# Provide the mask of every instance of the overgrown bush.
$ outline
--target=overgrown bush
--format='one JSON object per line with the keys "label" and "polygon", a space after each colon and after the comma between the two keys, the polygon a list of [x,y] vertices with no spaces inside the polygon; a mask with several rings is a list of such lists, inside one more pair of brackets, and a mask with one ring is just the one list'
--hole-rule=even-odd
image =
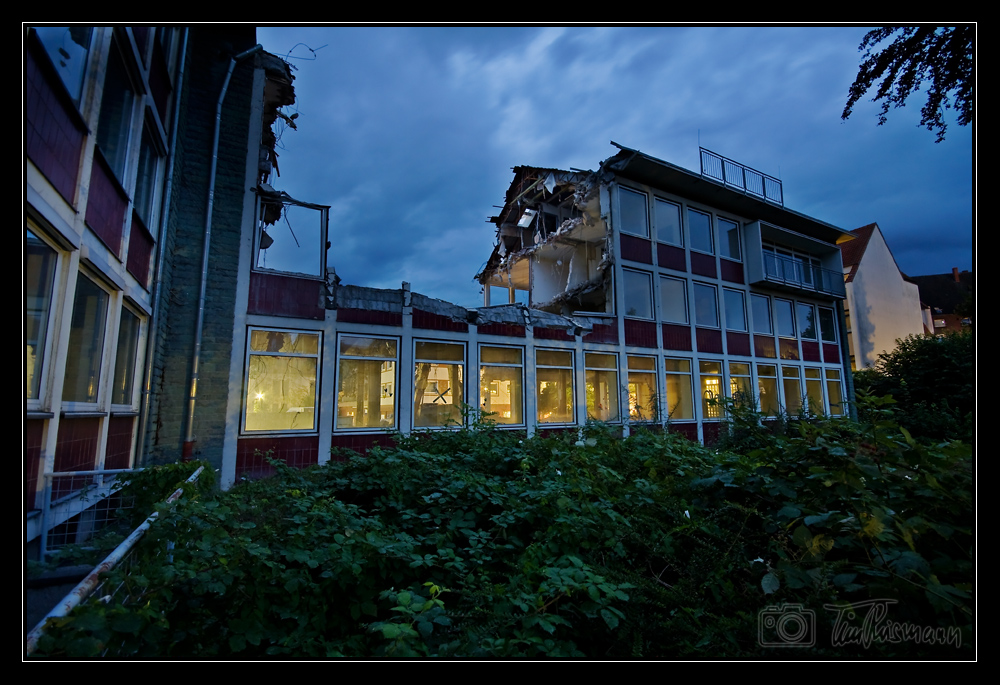
{"label": "overgrown bush", "polygon": [[[972,646],[971,471],[969,449],[955,442],[928,448],[897,429],[888,403],[869,409],[877,421],[864,425],[842,421],[792,422],[791,436],[756,435],[761,447],[746,454],[710,450],[672,434],[640,431],[624,440],[600,423],[556,437],[526,437],[481,422],[475,428],[397,438],[397,446],[298,471],[276,463],[277,475],[165,510],[145,541],[137,572],[118,578],[133,590],[126,606],[97,603],[56,624],[40,645],[45,654],[226,658],[360,656],[782,657],[915,656],[968,657]],[[830,646],[836,615],[827,605],[891,599],[892,619],[916,626],[956,628],[961,645],[910,641]],[[768,646],[762,622],[777,605],[815,612],[813,649],[783,650]]]}
{"label": "overgrown bush", "polygon": [[915,436],[935,440],[958,439],[971,443],[974,439],[975,383],[975,337],[972,328],[960,332],[947,334],[940,338],[932,336],[910,336],[899,341],[895,350],[880,354],[874,368],[854,373],[855,388],[857,392],[875,396],[891,395],[903,410],[899,414],[899,423]]}

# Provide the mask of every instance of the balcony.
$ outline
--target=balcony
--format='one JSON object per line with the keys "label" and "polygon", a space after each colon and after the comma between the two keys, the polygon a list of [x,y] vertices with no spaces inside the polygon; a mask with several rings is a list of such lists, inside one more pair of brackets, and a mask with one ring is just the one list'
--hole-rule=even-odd
{"label": "balcony", "polygon": [[763,250],[764,280],[771,283],[804,290],[814,290],[821,293],[841,298],[847,296],[842,272],[826,269],[811,263],[802,258],[790,257]]}

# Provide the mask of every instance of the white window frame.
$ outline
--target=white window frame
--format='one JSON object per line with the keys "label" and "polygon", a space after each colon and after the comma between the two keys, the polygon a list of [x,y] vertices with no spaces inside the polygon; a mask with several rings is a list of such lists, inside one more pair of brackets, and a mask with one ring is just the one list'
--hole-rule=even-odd
{"label": "white window frame", "polygon": [[[660,303],[661,321],[674,324],[689,325],[691,320],[690,311],[688,304],[688,280],[662,275],[660,277]],[[671,281],[680,285],[680,289],[682,296],[683,315],[683,320],[668,318],[667,313],[667,302],[673,298],[667,298],[667,294],[664,290],[664,281]]]}
{"label": "white window frame", "polygon": [[702,210],[689,206],[687,207],[688,215],[688,219],[687,223],[689,234],[693,231],[694,222],[691,219],[691,213],[702,215],[706,217],[708,221],[708,237],[711,249],[707,251],[702,248],[695,246],[695,241],[691,235],[688,236],[688,244],[692,251],[702,254],[708,254],[713,256],[716,254],[715,235],[713,216],[710,211]]}
{"label": "white window frame", "polygon": [[[654,196],[653,203],[654,224],[656,228],[656,240],[666,245],[670,245],[682,248],[685,246],[683,212],[683,206],[679,203],[656,196]],[[658,214],[657,210],[659,203],[667,204],[673,207],[677,212],[678,232],[678,242],[672,242],[664,239],[659,230],[660,225],[656,218]]]}
{"label": "white window frame", "polygon": [[[621,391],[619,383],[618,355],[614,352],[594,351],[584,351],[584,374],[585,378],[584,395],[585,407],[587,418],[608,423],[620,423],[623,417],[621,395]],[[614,398],[616,402],[617,415],[606,420],[592,415],[589,400],[587,393],[590,377],[590,372],[597,374],[613,373],[614,383],[609,385],[608,399]],[[606,357],[613,360],[613,367],[601,367],[587,363],[595,356]],[[595,400],[599,399],[596,395],[599,387],[594,383]]]}
{"label": "white window frame", "polygon": [[[306,435],[317,434],[319,430],[320,396],[320,389],[322,381],[323,331],[319,330],[283,328],[268,326],[247,326],[244,366],[244,382],[240,421],[240,434],[245,436],[279,434]],[[309,428],[265,429],[247,429],[246,422],[249,401],[251,357],[303,358],[316,360],[316,376],[314,381],[313,404],[313,426]],[[304,353],[255,351],[251,350],[251,336],[254,331],[300,334],[317,336],[317,350],[315,354]]]}
{"label": "white window frame", "polygon": [[623,281],[630,275],[645,277],[646,293],[648,298],[649,314],[645,316],[638,314],[628,314],[628,304],[626,300],[629,290],[623,282],[623,309],[626,311],[622,314],[627,318],[646,320],[655,320],[655,311],[652,282],[652,273],[650,272],[623,268]]}
{"label": "white window frame", "polygon": [[[115,344],[114,367],[111,371],[111,384],[109,388],[112,411],[134,411],[139,408],[140,390],[143,375],[138,371],[144,365],[144,355],[147,330],[147,319],[139,310],[123,302],[119,310],[119,319]],[[118,365],[119,344],[122,328],[122,318],[126,312],[137,318],[138,326],[134,355],[131,367],[132,379],[131,400],[128,404],[114,404]]]}
{"label": "white window frame", "polygon": [[[626,235],[630,235],[646,239],[650,239],[650,224],[649,197],[647,193],[631,188],[619,185],[618,188],[618,202],[619,232]],[[645,229],[644,233],[637,233],[630,230],[626,230],[626,225],[622,208],[623,203],[622,198],[629,196],[622,193],[632,193],[642,198],[644,210],[645,222]]]}
{"label": "white window frame", "polygon": [[[523,427],[527,425],[527,416],[525,358],[525,348],[520,346],[503,345],[488,343],[479,343],[479,370],[478,381],[480,385],[480,410],[483,410],[482,383],[483,371],[484,367],[520,368],[521,390],[521,422],[503,423],[495,417],[485,417],[496,422],[498,426],[509,427]],[[513,349],[519,352],[521,359],[520,364],[500,362],[483,362],[483,356],[482,352],[484,348],[492,348]]]}
{"label": "white window frame", "polygon": [[[577,381],[575,367],[576,355],[574,349],[556,348],[544,348],[536,347],[534,351],[535,377],[535,420],[538,425],[576,425],[576,414],[578,403],[576,392]],[[543,421],[540,415],[540,407],[541,383],[539,369],[556,369],[570,372],[569,377],[571,385],[569,395],[573,404],[569,409],[569,419],[565,421]],[[551,352],[564,353],[569,354],[570,366],[561,365],[538,364],[538,352]]]}
{"label": "white window frame", "polygon": [[[718,287],[712,284],[697,282],[693,282],[692,286],[694,290],[694,323],[696,327],[703,328],[721,329],[721,322],[718,293]],[[713,295],[715,319],[714,323],[710,324],[701,323],[700,317],[700,313],[698,305],[697,291],[698,287],[711,289]]]}
{"label": "white window frame", "polygon": [[[348,332],[341,332],[336,336],[335,375],[333,394],[334,404],[333,427],[334,432],[368,432],[390,430],[395,430],[399,429],[400,401],[400,385],[401,339],[395,336],[373,335],[368,333]],[[339,426],[338,422],[340,414],[340,384],[342,380],[341,367],[342,360],[366,361],[378,361],[382,363],[380,373],[384,372],[384,364],[389,361],[394,363],[393,380],[393,421],[392,426]],[[396,348],[395,357],[346,355],[342,354],[342,343],[345,338],[356,338],[394,341]],[[380,381],[379,395],[381,400],[382,390]]]}
{"label": "white window frame", "polygon": [[[108,389],[106,380],[110,374],[108,360],[114,356],[109,353],[112,344],[117,345],[117,338],[111,344],[112,314],[118,302],[115,292],[108,288],[97,274],[81,266],[76,273],[76,280],[73,293],[74,303],[70,310],[69,333],[72,337],[72,319],[77,297],[79,296],[79,278],[85,278],[92,282],[94,286],[103,292],[107,299],[104,314],[103,330],[100,348],[100,355],[97,377],[94,381],[96,385],[96,395],[94,401],[76,400],[67,400],[65,396],[67,385],[66,367],[63,372],[63,397],[61,405],[63,411],[74,412],[102,410],[108,406],[106,395]],[[75,357],[77,351],[67,345],[67,357]]]}
{"label": "white window frame", "polygon": [[37,363],[38,355],[36,351],[36,368],[34,372],[38,380],[38,390],[36,398],[26,398],[26,409],[37,411],[50,406],[51,400],[50,396],[51,386],[48,372],[51,367],[57,333],[55,329],[57,318],[57,311],[62,305],[63,297],[61,285],[61,277],[64,257],[64,252],[54,243],[49,238],[31,218],[26,217],[26,230],[31,232],[41,244],[53,251],[54,259],[46,314],[45,314],[43,339],[41,343],[41,364]]}
{"label": "white window frame", "polygon": [[[463,341],[421,338],[414,338],[412,342],[412,360],[414,379],[412,388],[411,407],[411,429],[416,431],[437,430],[452,430],[461,428],[463,424],[462,407],[467,401],[469,379],[468,374],[468,354],[467,343]],[[451,394],[451,404],[458,410],[458,418],[453,422],[440,425],[417,425],[416,396],[416,372],[419,364],[435,364],[451,366],[458,365],[461,371],[461,397],[456,398],[453,386],[449,385],[449,390]],[[438,344],[456,346],[460,347],[462,352],[460,361],[452,360],[434,360],[418,356],[417,349],[418,343]]]}
{"label": "white window frame", "polygon": [[[719,216],[715,218],[718,227],[719,239],[719,249],[720,257],[735,262],[742,262],[741,222],[724,217]],[[736,240],[736,256],[724,254],[728,251],[728,241],[723,238],[728,235],[731,230],[735,232]],[[723,230],[723,222],[734,225],[732,229]]]}

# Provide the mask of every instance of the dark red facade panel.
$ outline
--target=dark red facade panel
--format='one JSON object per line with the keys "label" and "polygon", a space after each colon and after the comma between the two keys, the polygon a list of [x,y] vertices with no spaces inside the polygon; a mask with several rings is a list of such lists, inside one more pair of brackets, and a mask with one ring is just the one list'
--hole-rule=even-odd
{"label": "dark red facade panel", "polygon": [[412,324],[413,328],[445,331],[454,332],[468,332],[469,328],[468,323],[464,322],[455,321],[449,317],[418,309],[413,307],[412,314]]}
{"label": "dark red facade panel", "polygon": [[25,512],[35,509],[35,500],[43,436],[44,420],[38,419],[27,419],[24,425],[24,457],[25,493],[24,504]]}
{"label": "dark red facade panel", "polygon": [[652,244],[650,240],[621,233],[620,237],[621,255],[622,259],[648,264],[652,264]]}
{"label": "dark red facade panel", "polygon": [[625,318],[624,322],[625,344],[628,346],[633,346],[651,348],[658,348],[659,344],[657,338],[657,326],[655,322],[630,319]]}
{"label": "dark red facade panel", "polygon": [[584,342],[601,343],[617,344],[619,340],[617,324],[594,324],[592,331],[590,333],[584,334],[583,338]]}
{"label": "dark red facade panel", "polygon": [[336,311],[337,321],[343,323],[354,323],[393,326],[402,326],[402,312],[397,312],[375,311],[356,308],[341,308]]}
{"label": "dark red facade panel", "polygon": [[99,151],[95,149],[94,162],[91,169],[90,186],[86,210],[86,223],[115,256],[120,256],[125,216],[129,198]]}
{"label": "dark red facade panel", "polygon": [[745,284],[743,264],[739,262],[736,262],[723,258],[720,262],[721,279],[728,282]]}
{"label": "dark red facade panel", "polygon": [[771,336],[765,335],[754,335],[754,356],[761,358],[777,358],[777,348],[775,343],[775,339]]}
{"label": "dark red facade panel", "polygon": [[575,340],[574,336],[566,331],[561,329],[548,328],[544,327],[535,327],[533,330],[533,337],[536,339],[564,341],[571,342]]}
{"label": "dark red facade panel", "polygon": [[[363,455],[367,453],[372,447],[377,445],[389,448],[393,447],[395,443],[391,436],[383,433],[375,434],[359,434],[341,433],[343,434],[333,434],[331,443],[333,450],[341,449],[353,451]],[[334,453],[332,459],[336,460],[342,460],[346,457]]]}
{"label": "dark red facade panel", "polygon": [[132,442],[135,417],[129,416],[120,416],[110,418],[105,454],[104,469],[126,469],[130,467]]}
{"label": "dark red facade panel", "polygon": [[526,332],[525,326],[519,325],[500,323],[491,323],[478,326],[478,333],[482,334],[512,337],[526,337]]}
{"label": "dark red facade panel", "polygon": [[699,352],[723,354],[722,336],[722,332],[716,329],[696,328],[696,333],[697,351]]}
{"label": "dark red facade panel", "polygon": [[273,475],[274,469],[267,460],[268,456],[281,461],[291,467],[302,468],[318,463],[318,436],[295,436],[297,437],[242,438],[237,441],[236,477],[259,478]]}
{"label": "dark red facade panel", "polygon": [[321,304],[325,293],[325,286],[320,282],[315,280],[285,275],[260,272],[251,272],[249,286],[248,313],[253,314],[324,320],[326,308]]}
{"label": "dark red facade panel", "polygon": [[696,423],[668,423],[668,430],[670,432],[677,433],[694,442],[698,442],[698,431]]}
{"label": "dark red facade panel", "polygon": [[[83,471],[95,469],[100,429],[100,418],[96,417],[77,418],[63,417],[59,424],[54,460],[53,472]],[[52,498],[57,499],[81,488],[91,480],[86,477],[77,477],[73,478],[54,478],[52,485]]]}
{"label": "dark red facade panel", "polygon": [[737,332],[727,331],[726,336],[728,354],[732,355],[751,356],[750,334]]}
{"label": "dark red facade panel", "polygon": [[719,422],[704,422],[702,428],[705,446],[711,446],[718,443],[720,437],[721,425]]}
{"label": "dark red facade panel", "polygon": [[713,278],[717,278],[716,261],[715,256],[696,252],[691,252],[691,272],[695,274]]}
{"label": "dark red facade panel", "polygon": [[126,259],[126,268],[144,288],[148,288],[150,268],[154,241],[151,235],[142,222],[137,213],[133,212],[132,222],[130,231],[128,252]]}
{"label": "dark red facade panel", "polygon": [[669,350],[688,351],[692,351],[691,332],[690,327],[686,325],[670,324],[662,324],[663,342],[663,349]]}
{"label": "dark red facade panel", "polygon": [[798,341],[791,339],[780,339],[779,344],[779,353],[781,359],[792,360],[799,360],[800,356],[799,357]]}
{"label": "dark red facade panel", "polygon": [[841,361],[839,346],[833,343],[825,343],[822,345],[824,361],[827,363],[840,363]]}
{"label": "dark red facade panel", "polygon": [[686,255],[684,248],[668,245],[661,243],[657,243],[657,254],[658,266],[665,268],[687,272]]}
{"label": "dark red facade panel", "polygon": [[822,362],[820,351],[820,343],[813,341],[801,341],[802,357],[804,361],[818,362]]}

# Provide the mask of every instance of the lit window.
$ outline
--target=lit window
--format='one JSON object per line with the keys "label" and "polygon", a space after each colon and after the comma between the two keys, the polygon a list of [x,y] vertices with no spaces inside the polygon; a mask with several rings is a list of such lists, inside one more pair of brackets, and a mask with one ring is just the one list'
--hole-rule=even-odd
{"label": "lit window", "polygon": [[640,236],[647,239],[649,235],[647,213],[647,202],[645,194],[630,190],[619,186],[620,228],[621,232]]}
{"label": "lit window", "polygon": [[523,407],[523,371],[522,350],[518,348],[482,346],[480,350],[480,406],[485,418],[501,425],[520,425],[524,424]]}
{"label": "lit window", "polygon": [[710,254],[714,254],[714,242],[712,232],[711,216],[707,214],[693,209],[688,209],[688,219],[690,235],[690,246],[694,250]]}
{"label": "lit window", "polygon": [[660,281],[661,287],[661,312],[663,320],[671,323],[688,324],[689,320],[687,302],[687,282],[680,279],[661,277]]}
{"label": "lit window", "polygon": [[761,364],[757,366],[758,384],[758,399],[761,412],[767,415],[778,415],[780,412],[780,404],[777,381],[777,366]]}
{"label": "lit window", "polygon": [[657,398],[656,358],[633,356],[627,356],[628,372],[629,412],[630,420],[638,422],[656,421],[659,417],[659,410]]}
{"label": "lit window", "polygon": [[247,364],[247,393],[245,399],[244,431],[312,431],[316,429],[316,409],[318,394],[318,365],[320,348],[320,334],[292,331],[250,329]]}
{"label": "lit window", "polygon": [[414,427],[442,427],[450,425],[462,425],[462,404],[464,400],[464,346],[460,344],[416,341],[415,346],[415,367],[413,421]]}
{"label": "lit window", "polygon": [[62,401],[96,403],[98,398],[107,314],[110,295],[81,272],[78,276],[74,300]]}
{"label": "lit window", "polygon": [[656,239],[660,242],[677,246],[683,246],[683,238],[680,215],[680,208],[677,204],[656,198],[655,205]]}
{"label": "lit window", "polygon": [[133,406],[134,386],[136,378],[135,371],[140,332],[140,318],[124,307],[121,312],[112,395],[112,404]]}
{"label": "lit window", "polygon": [[573,352],[556,350],[536,350],[536,393],[538,417],[538,423],[575,423],[573,395],[574,389]]}
{"label": "lit window", "polygon": [[750,365],[746,363],[738,363],[732,362],[729,364],[730,382],[729,387],[730,391],[729,395],[737,406],[753,408],[756,406],[755,398],[752,389],[752,382],[750,372]]}
{"label": "lit window", "polygon": [[785,408],[789,415],[797,415],[802,413],[803,409],[803,398],[800,380],[800,368],[791,366],[782,366],[781,369],[784,397],[785,397]]}
{"label": "lit window", "polygon": [[839,416],[846,414],[846,406],[843,399],[840,370],[828,369],[825,371],[827,390],[830,406],[830,414]]}
{"label": "lit window", "polygon": [[396,426],[395,395],[397,352],[397,341],[393,339],[367,337],[341,336],[338,348],[339,357],[337,387],[337,404],[336,425],[337,429],[368,428],[392,428]]}
{"label": "lit window", "polygon": [[617,421],[621,418],[619,410],[619,398],[620,392],[618,384],[617,363],[617,355],[592,353],[587,352],[585,356],[585,369],[588,418],[606,422]]}
{"label": "lit window", "polygon": [[821,374],[821,370],[817,368],[804,368],[806,392],[805,394],[808,402],[808,411],[813,414],[819,415],[823,415],[825,411]]}
{"label": "lit window", "polygon": [[624,288],[624,298],[625,316],[637,318],[653,319],[653,313],[651,287],[652,281],[650,273],[623,270]]}
{"label": "lit window", "polygon": [[684,359],[666,359],[664,363],[665,368],[667,399],[667,420],[677,420],[694,419],[694,411],[692,394],[691,361]]}
{"label": "lit window", "polygon": [[25,329],[26,359],[25,364],[27,400],[39,400],[42,365],[44,357],[54,283],[54,277],[58,254],[28,228],[26,235],[24,271],[25,279]]}
{"label": "lit window", "polygon": [[722,379],[722,362],[706,362],[699,362],[703,418],[707,419],[722,418],[723,408],[719,403],[723,396]]}

